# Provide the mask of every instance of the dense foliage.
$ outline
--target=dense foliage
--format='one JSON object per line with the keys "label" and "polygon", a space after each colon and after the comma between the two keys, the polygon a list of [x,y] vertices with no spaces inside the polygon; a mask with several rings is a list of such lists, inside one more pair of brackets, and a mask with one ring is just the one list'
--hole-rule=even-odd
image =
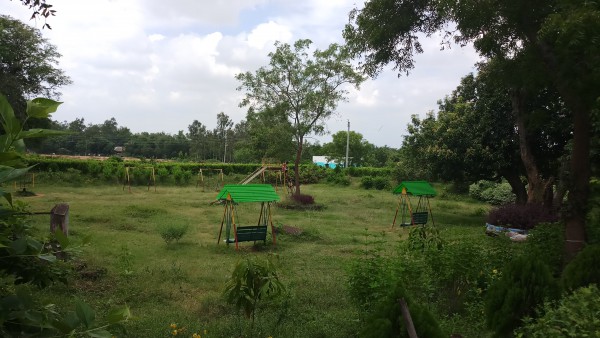
{"label": "dense foliage", "polygon": [[535,315],[535,309],[545,301],[557,299],[559,294],[558,284],[546,263],[534,257],[521,256],[509,262],[503,271],[501,278],[491,285],[487,295],[485,308],[487,325],[500,337],[505,337],[522,324],[522,320],[526,317]]}
{"label": "dense foliage", "polygon": [[493,225],[502,226],[512,228],[527,230],[534,228],[539,223],[555,222],[559,220],[558,216],[554,210],[548,209],[538,204],[529,204],[525,205],[513,204],[508,204],[494,208],[490,211],[486,218],[486,222]]}

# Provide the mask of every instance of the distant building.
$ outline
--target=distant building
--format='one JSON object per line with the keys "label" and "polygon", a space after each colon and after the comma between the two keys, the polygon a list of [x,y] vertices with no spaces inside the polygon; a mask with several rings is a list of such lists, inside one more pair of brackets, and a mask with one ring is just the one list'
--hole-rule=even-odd
{"label": "distant building", "polygon": [[123,146],[116,146],[115,148],[114,146],[114,151],[117,153],[121,153],[125,151],[125,147]]}
{"label": "distant building", "polygon": [[333,169],[337,167],[338,163],[334,160],[328,160],[328,156],[313,156],[312,158],[312,162],[317,165],[319,166],[331,168]]}

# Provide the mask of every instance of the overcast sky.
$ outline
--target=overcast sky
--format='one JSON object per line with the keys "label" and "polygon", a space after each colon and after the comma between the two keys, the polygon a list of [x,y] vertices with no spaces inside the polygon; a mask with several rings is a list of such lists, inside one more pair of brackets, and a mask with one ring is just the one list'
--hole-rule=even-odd
{"label": "overcast sky", "polygon": [[[106,0],[85,1],[79,0],[49,0],[58,14],[48,20],[53,30],[43,29],[42,33],[62,54],[59,67],[73,80],[73,84],[62,88],[62,105],[54,116],[57,121],[70,121],[82,116],[87,123],[97,124],[114,117],[120,126],[125,126],[135,133],[142,131],[176,133],[180,130],[186,131],[193,120],[198,120],[212,129],[216,124],[216,115],[223,111],[236,123],[245,118],[246,110],[238,106],[244,93],[236,91],[238,84],[234,77],[237,73],[255,70],[268,64],[267,54],[274,50],[273,43],[277,40],[291,44],[298,39],[312,39],[314,48],[325,49],[332,42],[343,43],[342,30],[348,19],[348,12],[358,3],[354,0]],[[439,38],[422,40],[426,52],[416,57],[416,67],[409,76],[399,77],[389,67],[377,79],[366,81],[358,91],[352,89],[347,102],[339,105],[336,115],[326,122],[329,133],[345,130],[349,119],[353,131],[359,132],[370,142],[379,146],[399,147],[412,113],[424,116],[426,112],[437,109],[436,101],[448,94],[459,84],[460,78],[475,70],[474,65],[478,58],[472,48],[455,46],[440,52]],[[30,21],[31,11],[17,1],[4,1],[0,2],[0,12],[40,28],[43,22]],[[317,138],[322,143],[332,140],[329,135]]]}

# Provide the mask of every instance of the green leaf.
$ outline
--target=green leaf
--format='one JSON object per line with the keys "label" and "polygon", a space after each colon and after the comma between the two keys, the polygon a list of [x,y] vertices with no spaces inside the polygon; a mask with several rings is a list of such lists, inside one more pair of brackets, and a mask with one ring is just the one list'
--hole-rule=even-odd
{"label": "green leaf", "polygon": [[23,254],[26,252],[28,245],[27,247],[27,242],[25,238],[20,238],[16,240],[15,240],[10,243],[10,247],[12,250],[14,254],[19,255]]}
{"label": "green leaf", "polygon": [[54,238],[58,241],[60,245],[63,250],[67,248],[69,246],[70,242],[67,236],[61,231],[55,231],[54,234]]}
{"label": "green leaf", "polygon": [[69,312],[65,317],[51,323],[57,329],[61,331],[62,333],[67,334],[71,333],[80,325],[80,321],[77,316],[73,312]]}
{"label": "green leaf", "polygon": [[119,323],[123,321],[127,321],[131,316],[130,308],[126,305],[120,308],[116,308],[110,311],[106,318],[109,324],[114,324]]}
{"label": "green leaf", "polygon": [[108,331],[103,329],[99,329],[97,330],[87,332],[87,334],[89,337],[98,338],[110,338],[114,336]]}
{"label": "green leaf", "polygon": [[85,327],[89,329],[92,325],[95,319],[95,313],[91,307],[85,303],[80,301],[78,301],[76,305],[76,314],[79,319]]}
{"label": "green leaf", "polygon": [[13,180],[16,178],[21,176],[28,172],[33,166],[25,168],[16,168],[0,165],[0,183],[2,183]]}
{"label": "green leaf", "polygon": [[42,137],[59,136],[64,135],[73,134],[72,132],[55,130],[45,129],[32,129],[25,131],[21,131],[18,135],[17,139],[37,138]]}
{"label": "green leaf", "polygon": [[37,98],[27,102],[27,107],[26,112],[29,117],[36,118],[49,118],[50,114],[56,111],[58,107],[62,102],[55,101],[50,99],[42,98]]}
{"label": "green leaf", "polygon": [[54,262],[56,261],[56,257],[53,255],[38,255],[38,258],[49,262]]}
{"label": "green leaf", "polygon": [[12,151],[9,151],[5,152],[0,152],[0,163],[5,163],[5,162],[17,160],[22,158],[22,157],[19,153]]}
{"label": "green leaf", "polygon": [[1,123],[4,128],[5,133],[11,135],[9,134],[15,135],[21,130],[21,126],[17,118],[15,117],[14,112],[4,95],[0,94],[0,111]]}
{"label": "green leaf", "polygon": [[11,193],[4,190],[5,189],[0,188],[0,196],[5,198],[9,204],[10,205],[12,206],[12,195]]}

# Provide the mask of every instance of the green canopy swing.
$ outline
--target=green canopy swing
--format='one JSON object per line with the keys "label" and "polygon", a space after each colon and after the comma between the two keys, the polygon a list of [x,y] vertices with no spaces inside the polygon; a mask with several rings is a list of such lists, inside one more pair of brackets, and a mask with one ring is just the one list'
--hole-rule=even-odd
{"label": "green canopy swing", "polygon": [[[433,225],[435,225],[430,203],[429,198],[437,195],[437,193],[433,187],[426,181],[403,181],[393,190],[393,194],[400,195],[392,226],[393,227],[395,225],[399,211],[402,211],[400,226],[419,225],[426,225],[430,216]],[[413,209],[409,196],[417,196],[418,200],[417,207]]]}
{"label": "green canopy swing", "polygon": [[[274,230],[271,213],[271,203],[281,200],[271,184],[254,184],[238,185],[231,184],[224,186],[216,198],[225,206],[218,239],[219,244],[223,231],[223,226],[225,223],[225,241],[228,245],[234,242],[238,251],[238,243],[248,241],[262,241],[266,244],[267,230],[270,224],[273,241],[273,245],[277,242]],[[235,205],[239,203],[246,203],[249,202],[261,202],[261,209],[258,221],[256,226],[241,226],[236,223],[236,210]],[[233,231],[233,239],[231,237]]]}

